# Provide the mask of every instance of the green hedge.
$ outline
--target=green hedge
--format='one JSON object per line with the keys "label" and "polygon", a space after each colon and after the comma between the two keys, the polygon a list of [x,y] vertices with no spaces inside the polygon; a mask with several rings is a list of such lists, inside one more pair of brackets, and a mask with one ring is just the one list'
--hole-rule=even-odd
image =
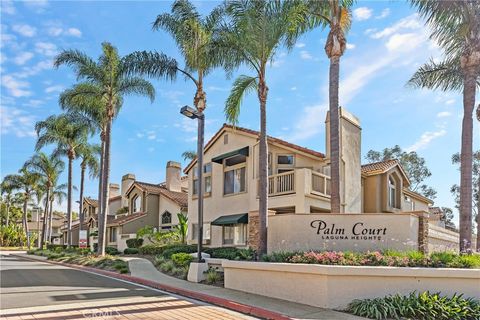
{"label": "green hedge", "polygon": [[234,247],[221,247],[217,248],[205,248],[203,251],[206,253],[210,254],[211,258],[216,258],[232,260],[254,260],[255,256],[255,251],[251,249],[241,249]]}
{"label": "green hedge", "polygon": [[145,241],[141,238],[138,239],[136,238],[132,239],[127,239],[126,242],[128,248],[139,248],[143,245],[143,241]]}
{"label": "green hedge", "polygon": [[401,319],[424,320],[471,320],[480,319],[480,302],[470,298],[463,298],[462,295],[455,295],[452,297],[441,296],[440,293],[431,293],[427,291],[419,294],[414,291],[407,296],[398,295],[393,295],[382,298],[371,299],[355,300],[349,304],[347,311],[359,316],[366,317],[372,319]]}
{"label": "green hedge", "polygon": [[190,264],[194,259],[190,254],[181,252],[182,253],[178,253],[172,254],[171,259],[177,268],[178,267],[184,267],[188,268]]}
{"label": "green hedge", "polygon": [[124,250],[124,254],[128,255],[131,254],[138,254],[139,252],[140,251],[136,248],[127,248]]}
{"label": "green hedge", "polygon": [[191,253],[196,252],[196,245],[175,244],[169,245],[163,245],[163,246],[148,244],[149,245],[144,245],[139,248],[139,253],[145,255],[161,255],[166,258],[170,259],[172,254],[183,252],[187,253]]}

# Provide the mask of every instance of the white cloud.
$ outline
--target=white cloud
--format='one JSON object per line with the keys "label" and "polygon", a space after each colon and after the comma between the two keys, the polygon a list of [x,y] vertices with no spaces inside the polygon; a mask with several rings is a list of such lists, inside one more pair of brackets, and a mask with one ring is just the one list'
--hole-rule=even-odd
{"label": "white cloud", "polygon": [[446,117],[448,117],[452,115],[451,112],[446,111],[442,111],[442,112],[437,113],[437,117],[441,118]]}
{"label": "white cloud", "polygon": [[353,15],[355,19],[359,21],[368,20],[372,15],[373,10],[367,7],[361,7],[354,10],[353,11]]}
{"label": "white cloud", "polygon": [[1,134],[13,134],[20,138],[25,137],[35,137],[36,135],[34,129],[35,117],[28,114],[24,111],[14,107],[10,107],[0,106]]}
{"label": "white cloud", "polygon": [[366,35],[372,34],[374,32],[378,30],[375,28],[369,28],[365,30],[364,33]]}
{"label": "white cloud", "polygon": [[47,70],[52,68],[54,63],[50,60],[44,60],[39,62],[32,67],[24,67],[23,66],[22,71],[15,73],[15,76],[19,78],[26,78],[37,74],[44,70]]}
{"label": "white cloud", "polygon": [[313,59],[312,55],[307,51],[306,50],[302,50],[301,52],[300,50],[300,55],[301,59],[305,60],[309,60]]}
{"label": "white cloud", "polygon": [[24,97],[32,95],[30,91],[26,90],[29,86],[29,83],[25,81],[21,81],[17,79],[10,75],[5,75],[1,77],[1,85],[5,87],[13,97]]}
{"label": "white cloud", "polygon": [[68,28],[65,32],[65,34],[76,37],[81,37],[82,33],[79,29],[75,28]]}
{"label": "white cloud", "polygon": [[18,65],[22,65],[29,61],[33,56],[33,53],[29,52],[21,52],[13,59],[14,63]]}
{"label": "white cloud", "polygon": [[61,92],[62,91],[64,87],[61,85],[53,85],[55,86],[50,86],[45,89],[45,93]]}
{"label": "white cloud", "polygon": [[355,48],[357,46],[354,44],[347,43],[346,46],[346,48],[350,50]]}
{"label": "white cloud", "polygon": [[149,135],[148,136],[148,140],[152,140],[156,139],[156,135],[155,134],[151,134]]}
{"label": "white cloud", "polygon": [[293,133],[287,137],[285,139],[293,142],[306,139],[311,137],[321,132],[325,118],[325,114],[328,108],[328,104],[319,104],[305,107],[302,112],[302,115],[299,121],[295,121],[295,125],[293,129]]}
{"label": "white cloud", "polygon": [[48,1],[46,0],[31,0],[27,1],[23,1],[23,4],[28,8],[36,12],[37,13],[41,13],[45,12],[45,9],[48,5]]}
{"label": "white cloud", "polygon": [[301,42],[299,42],[295,44],[295,47],[300,48],[302,48],[306,46],[306,44]]}
{"label": "white cloud", "polygon": [[35,43],[35,51],[43,55],[50,57],[55,56],[57,53],[57,47],[55,44],[48,42],[39,42]]}
{"label": "white cloud", "polygon": [[210,86],[206,88],[208,89],[206,90],[211,91],[220,91],[224,92],[229,91],[229,88],[225,87]]}
{"label": "white cloud", "polygon": [[36,28],[26,24],[18,24],[12,26],[12,30],[26,37],[31,37],[35,36],[36,32]]}
{"label": "white cloud", "polygon": [[376,15],[376,19],[381,19],[385,18],[390,15],[391,12],[389,8],[385,8],[387,9],[382,10],[381,14],[377,16]]}
{"label": "white cloud", "polygon": [[446,105],[450,105],[454,103],[455,103],[455,99],[450,99],[445,102]]}
{"label": "white cloud", "polygon": [[2,0],[1,3],[1,9],[2,13],[3,13],[11,15],[15,14],[16,12],[15,8],[13,4],[13,1],[9,0]]}
{"label": "white cloud", "polygon": [[162,97],[166,98],[175,104],[180,104],[180,102],[181,102],[179,98],[183,96],[185,92],[173,90],[166,91],[164,90],[160,90],[160,93]]}
{"label": "white cloud", "polygon": [[396,23],[395,24],[380,31],[372,34],[371,37],[375,39],[378,39],[389,36],[403,29],[407,29],[414,30],[418,29],[422,27],[418,14],[413,14],[411,15],[406,17],[400,20]]}
{"label": "white cloud", "polygon": [[143,138],[144,136],[144,134],[142,133],[138,133],[136,134],[137,138]]}
{"label": "white cloud", "polygon": [[428,131],[422,134],[420,138],[414,144],[407,148],[406,149],[407,152],[416,151],[423,149],[424,149],[435,139],[445,135],[447,133],[445,129],[440,129],[437,131],[433,131],[435,132]]}
{"label": "white cloud", "polygon": [[47,32],[50,36],[54,36],[55,37],[61,35],[63,31],[63,29],[59,27],[50,27],[47,31]]}
{"label": "white cloud", "polygon": [[296,88],[298,87],[294,86],[290,88],[291,91],[295,91],[298,89]]}
{"label": "white cloud", "polygon": [[390,51],[395,51],[408,52],[412,50],[412,48],[416,47],[427,40],[426,35],[422,33],[408,33],[404,34],[393,34],[389,39],[386,44],[387,49]]}
{"label": "white cloud", "polygon": [[28,103],[22,104],[25,106],[30,107],[34,107],[34,108],[38,107],[43,104],[44,104],[44,101],[36,99],[32,99],[27,102]]}

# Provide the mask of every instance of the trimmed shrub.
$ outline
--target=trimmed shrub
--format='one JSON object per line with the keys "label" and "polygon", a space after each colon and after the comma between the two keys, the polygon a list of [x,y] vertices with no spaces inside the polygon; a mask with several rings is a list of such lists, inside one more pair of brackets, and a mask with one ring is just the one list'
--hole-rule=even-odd
{"label": "trimmed shrub", "polygon": [[139,252],[140,251],[136,248],[127,248],[124,250],[124,254],[128,255],[133,254],[138,254]]}
{"label": "trimmed shrub", "polygon": [[234,247],[220,247],[218,248],[207,248],[203,251],[207,253],[213,258],[225,259],[232,260],[254,260],[255,255],[255,251],[251,249],[241,249]]}
{"label": "trimmed shrub", "polygon": [[119,252],[115,247],[106,247],[105,249],[105,253],[109,255],[116,255],[120,254],[120,250]]}
{"label": "trimmed shrub", "polygon": [[145,241],[141,238],[135,238],[133,239],[127,239],[126,242],[128,248],[139,248],[143,245],[143,241]]}
{"label": "trimmed shrub", "polygon": [[186,267],[188,268],[190,264],[194,259],[190,254],[182,252],[178,253],[172,254],[171,259],[177,267]]}
{"label": "trimmed shrub", "polygon": [[460,295],[456,294],[452,297],[441,296],[440,293],[431,293],[427,291],[419,294],[414,291],[407,296],[398,295],[392,295],[382,298],[355,300],[349,304],[347,311],[359,316],[375,319],[401,319],[436,320],[469,320],[480,319],[480,302],[470,298],[464,298]]}
{"label": "trimmed shrub", "polygon": [[163,257],[170,260],[172,255],[178,253],[193,253],[197,251],[197,249],[196,245],[192,245],[176,244],[177,245],[172,245],[164,246],[164,249],[162,253],[161,253]]}
{"label": "trimmed shrub", "polygon": [[146,244],[148,245],[144,245],[139,248],[139,253],[143,255],[155,255],[162,254],[162,253],[164,250],[164,246],[160,246],[151,244]]}
{"label": "trimmed shrub", "polygon": [[62,250],[67,248],[67,245],[50,244],[47,244],[46,246],[47,250],[57,250],[57,248],[62,249]]}

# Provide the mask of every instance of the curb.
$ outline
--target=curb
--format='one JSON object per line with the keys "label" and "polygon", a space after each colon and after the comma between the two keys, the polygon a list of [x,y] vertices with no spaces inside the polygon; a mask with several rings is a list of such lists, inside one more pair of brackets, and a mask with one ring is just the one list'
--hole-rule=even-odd
{"label": "curb", "polygon": [[179,288],[132,276],[90,267],[47,260],[42,260],[29,257],[12,254],[12,256],[31,261],[39,261],[51,264],[64,266],[75,269],[103,275],[118,279],[127,281],[139,284],[171,293],[176,294],[225,308],[245,314],[265,319],[276,320],[289,320],[293,318],[276,312],[261,308],[240,303],[226,299],[212,296],[203,293]]}

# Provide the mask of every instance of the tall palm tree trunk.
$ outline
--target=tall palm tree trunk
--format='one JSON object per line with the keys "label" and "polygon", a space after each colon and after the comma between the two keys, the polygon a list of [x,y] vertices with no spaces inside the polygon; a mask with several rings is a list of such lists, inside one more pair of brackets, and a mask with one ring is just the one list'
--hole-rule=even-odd
{"label": "tall palm tree trunk", "polygon": [[460,251],[463,252],[471,249],[472,225],[472,195],[473,147],[473,113],[475,102],[476,81],[475,76],[472,72],[467,70],[465,77],[463,95],[464,113],[462,125],[462,132],[461,155],[460,159],[461,163],[460,174],[460,201],[459,205],[460,217]]}
{"label": "tall palm tree trunk", "polygon": [[42,231],[41,244],[41,248],[43,248],[45,244],[47,236],[48,219],[48,215],[49,205],[48,207],[49,201],[50,188],[51,187],[47,186],[46,199],[45,198],[44,216],[42,224]]}
{"label": "tall palm tree trunk", "polygon": [[339,62],[340,58],[337,56],[332,56],[330,59],[329,82],[329,100],[330,122],[330,139],[331,183],[331,213],[341,213],[340,184],[340,174],[339,127],[339,107],[338,109],[339,101]]}
{"label": "tall palm tree trunk", "polygon": [[[27,206],[28,198],[25,194],[25,197],[23,207],[23,215],[22,222],[24,231],[26,236],[27,242],[27,246],[30,250],[30,237],[28,233],[29,233],[27,219]],[[22,246],[24,245],[22,242]]]}
{"label": "tall palm tree trunk", "polygon": [[69,154],[68,161],[68,177],[67,206],[67,221],[68,219],[67,226],[67,247],[70,247],[72,244],[72,181],[73,161],[73,157]]}
{"label": "tall palm tree trunk", "polygon": [[97,223],[99,220],[102,208],[103,200],[103,179],[104,169],[103,171],[105,152],[105,140],[104,133],[102,130],[101,137],[101,145],[100,166],[99,178],[98,197],[98,210]]}
{"label": "tall palm tree trunk", "polygon": [[82,231],[85,218],[84,216],[83,207],[83,201],[84,183],[85,171],[85,167],[82,163],[81,168],[81,173],[80,188],[79,207],[79,218],[80,222],[79,229],[79,235],[81,230]]}
{"label": "tall palm tree trunk", "polygon": [[268,88],[264,80],[266,78],[260,77],[259,84],[258,94],[260,105],[260,126],[259,149],[259,228],[260,226],[259,235],[259,256],[261,257],[267,253],[268,221],[268,148],[266,130],[266,105],[268,90]]}
{"label": "tall palm tree trunk", "polygon": [[53,200],[50,200],[49,213],[49,220],[48,235],[48,239],[50,239],[51,241],[52,235],[52,228],[53,210]]}
{"label": "tall palm tree trunk", "polygon": [[102,256],[106,255],[105,254],[106,238],[106,230],[108,210],[109,188],[109,181],[110,159],[110,147],[111,129],[112,119],[113,118],[109,117],[106,127],[105,141],[104,160],[103,168],[102,197],[102,205],[101,214],[99,218],[98,243],[98,254]]}

